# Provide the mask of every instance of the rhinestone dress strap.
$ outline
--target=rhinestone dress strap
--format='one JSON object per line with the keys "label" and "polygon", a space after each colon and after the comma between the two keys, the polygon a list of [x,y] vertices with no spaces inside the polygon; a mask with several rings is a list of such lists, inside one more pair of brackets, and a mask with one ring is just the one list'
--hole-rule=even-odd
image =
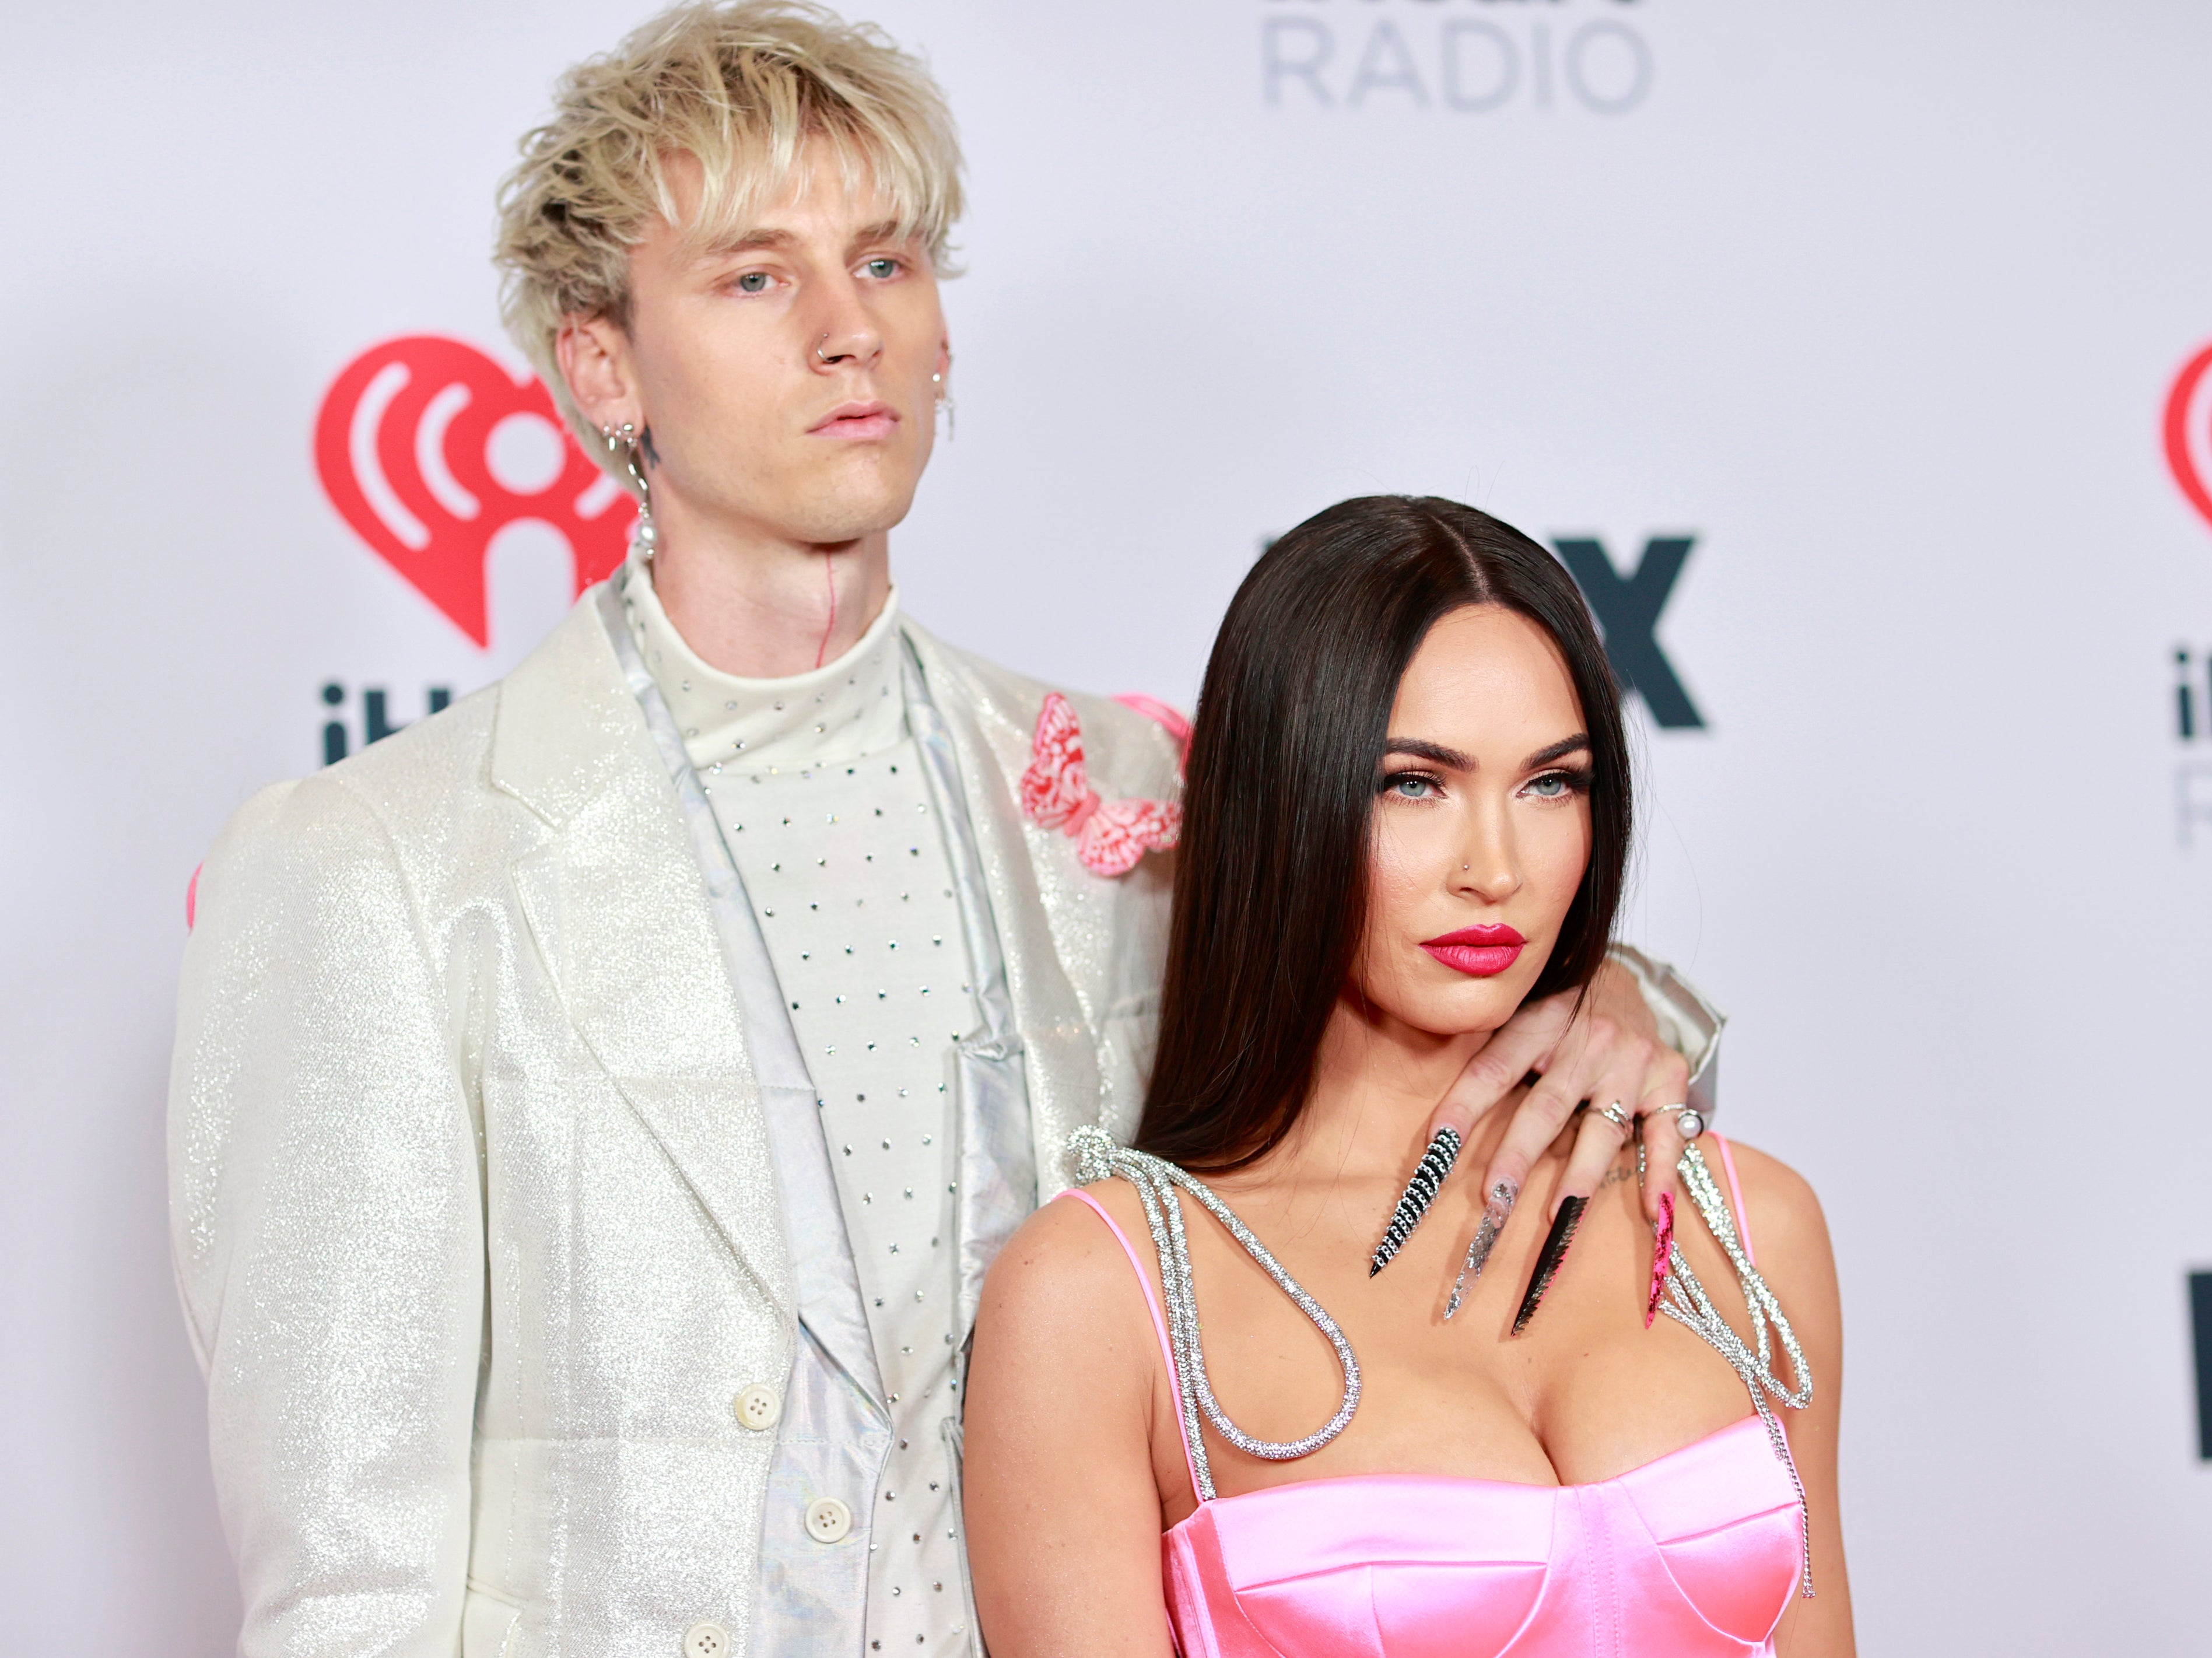
{"label": "rhinestone dress strap", "polygon": [[1730,1147],[1726,1138],[1718,1133],[1709,1129],[1706,1136],[1718,1148],[1739,1237],[1747,1257],[1755,1266],[1756,1254],[1749,1228],[1747,1213]]}
{"label": "rhinestone dress strap", "polygon": [[[1179,1414],[1198,1498],[1212,1502],[1217,1496],[1201,1432],[1201,1415],[1225,1441],[1247,1454],[1271,1461],[1290,1461],[1310,1455],[1336,1437],[1351,1421],[1361,1392],[1359,1368],[1350,1345],[1339,1327],[1210,1188],[1178,1166],[1117,1144],[1103,1129],[1086,1125],[1074,1131],[1068,1141],[1079,1182],[1088,1183],[1115,1175],[1130,1182],[1139,1194],[1158,1260]],[[1176,1188],[1187,1193],[1222,1224],[1323,1334],[1336,1353],[1345,1381],[1341,1403],[1330,1419],[1313,1433],[1295,1441],[1273,1442],[1250,1436],[1229,1419],[1212,1394],[1206,1367],[1188,1240]]]}
{"label": "rhinestone dress strap", "polygon": [[1076,1202],[1088,1207],[1107,1227],[1130,1264],[1153,1326],[1170,1388],[1178,1400],[1177,1424],[1187,1468],[1194,1491],[1200,1484],[1191,1442],[1181,1411],[1182,1391],[1177,1378],[1178,1372],[1166,1324],[1142,1260],[1126,1234],[1105,1207],[1082,1188],[1072,1188],[1061,1194],[1061,1199]]}
{"label": "rhinestone dress strap", "polygon": [[[1807,1360],[1779,1303],[1752,1261],[1729,1204],[1695,1140],[1687,1145],[1677,1166],[1687,1192],[1735,1268],[1753,1330],[1754,1345],[1748,1347],[1718,1312],[1675,1242],[1671,1247],[1662,1310],[1714,1347],[1743,1380],[1778,1457],[1789,1473],[1799,1501],[1802,1548],[1801,1594],[1807,1598],[1814,1596],[1810,1561],[1809,1510],[1802,1481],[1768,1396],[1790,1409],[1806,1409],[1813,1399],[1813,1379]],[[1770,1325],[1790,1362],[1794,1384],[1787,1387],[1774,1373]]]}

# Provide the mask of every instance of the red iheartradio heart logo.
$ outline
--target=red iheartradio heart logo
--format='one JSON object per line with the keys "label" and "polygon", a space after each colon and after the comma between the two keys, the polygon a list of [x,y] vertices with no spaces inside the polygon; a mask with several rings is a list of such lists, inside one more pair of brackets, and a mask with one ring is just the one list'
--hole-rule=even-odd
{"label": "red iheartradio heart logo", "polygon": [[352,361],[332,382],[318,414],[314,444],[318,475],[333,506],[365,542],[480,647],[489,647],[486,557],[493,537],[508,525],[527,519],[546,523],[565,536],[574,557],[575,592],[611,574],[624,556],[636,503],[586,455],[568,434],[545,386],[533,376],[516,380],[499,363],[464,342],[434,336],[411,336],[383,342]]}
{"label": "red iheartradio heart logo", "polygon": [[2197,395],[2212,371],[2212,346],[2206,347],[2185,366],[2169,393],[2164,420],[2164,443],[2170,466],[2182,492],[2208,521],[2212,521],[2212,476],[2208,476],[2208,464],[2212,464],[2212,409],[2205,408]]}

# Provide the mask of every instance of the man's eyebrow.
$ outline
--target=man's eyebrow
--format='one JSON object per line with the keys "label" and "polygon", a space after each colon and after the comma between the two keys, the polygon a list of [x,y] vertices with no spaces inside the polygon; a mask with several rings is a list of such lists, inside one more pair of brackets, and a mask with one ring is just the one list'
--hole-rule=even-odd
{"label": "man's eyebrow", "polygon": [[1418,738],[1392,737],[1386,739],[1385,755],[1404,755],[1427,759],[1452,769],[1464,771],[1474,770],[1475,763],[1470,757],[1449,747]]}
{"label": "man's eyebrow", "polygon": [[1534,769],[1578,750],[1593,750],[1590,740],[1587,733],[1579,732],[1536,751],[1525,759],[1522,765],[1524,770]]}
{"label": "man's eyebrow", "polygon": [[705,258],[720,258],[763,248],[787,246],[798,240],[793,234],[787,230],[763,228],[746,231],[726,241],[717,241],[705,250]]}
{"label": "man's eyebrow", "polygon": [[911,240],[914,234],[912,229],[895,219],[885,219],[864,227],[856,232],[852,239],[854,246]]}

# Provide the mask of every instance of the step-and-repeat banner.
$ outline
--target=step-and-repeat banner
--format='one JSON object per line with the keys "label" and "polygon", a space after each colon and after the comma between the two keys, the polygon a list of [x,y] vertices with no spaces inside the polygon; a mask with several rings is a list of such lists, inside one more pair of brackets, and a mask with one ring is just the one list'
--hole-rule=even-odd
{"label": "step-and-repeat banner", "polygon": [[[1711,0],[866,0],[950,88],[973,163],[963,277],[948,287],[959,419],[894,548],[910,610],[951,639],[1062,683],[1188,701],[1222,606],[1264,539],[1341,495],[1401,489],[1465,498],[1547,540],[1586,589],[1640,708],[1649,801],[1630,935],[1684,966],[1729,1012],[1723,1121],[1805,1171],[1827,1203],[1848,1309],[1844,1504],[1864,1649],[1888,1654],[2194,1651],[2212,1631],[2211,1356],[2212,1039],[2212,227],[2193,180],[2212,143],[2212,11],[2160,0],[1769,4]],[[0,1647],[23,1654],[227,1652],[237,1615],[164,1234],[162,1099],[188,878],[223,819],[256,786],[338,760],[503,672],[620,552],[630,507],[573,449],[496,324],[487,255],[492,187],[557,71],[643,15],[576,1],[181,7],[122,0],[92,11],[17,9],[0,117],[12,167],[1,374],[11,623],[0,659],[6,1053],[0,1272]]]}

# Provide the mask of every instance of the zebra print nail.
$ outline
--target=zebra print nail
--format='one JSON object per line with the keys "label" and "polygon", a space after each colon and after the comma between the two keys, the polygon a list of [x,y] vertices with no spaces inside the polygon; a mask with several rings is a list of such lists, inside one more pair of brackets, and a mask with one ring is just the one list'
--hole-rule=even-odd
{"label": "zebra print nail", "polygon": [[1383,1236],[1370,1257],[1370,1277],[1376,1275],[1396,1255],[1418,1226],[1436,1198],[1461,1149],[1461,1137],[1457,1130],[1447,1125],[1437,1129],[1396,1205]]}

